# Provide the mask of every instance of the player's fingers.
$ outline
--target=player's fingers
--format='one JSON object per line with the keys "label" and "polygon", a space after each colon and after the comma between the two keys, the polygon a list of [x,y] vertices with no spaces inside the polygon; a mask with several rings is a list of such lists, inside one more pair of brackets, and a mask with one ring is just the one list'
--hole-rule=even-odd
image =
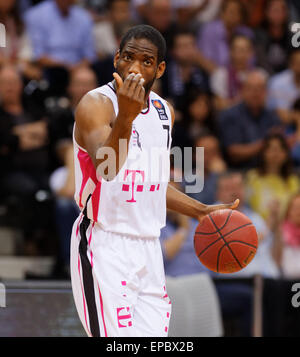
{"label": "player's fingers", "polygon": [[123,85],[123,81],[121,77],[120,77],[118,73],[115,72],[114,71],[113,76],[116,82],[117,88],[117,92]]}
{"label": "player's fingers", "polygon": [[208,206],[207,213],[208,214],[214,211],[218,210],[227,209],[231,209],[233,210],[237,208],[239,204],[239,199],[237,199],[232,203],[228,204],[224,204]]}
{"label": "player's fingers", "polygon": [[128,94],[130,86],[131,86],[132,81],[134,77],[134,74],[132,73],[130,74],[125,78],[124,83],[122,89],[124,92],[124,93]]}
{"label": "player's fingers", "polygon": [[237,208],[239,204],[239,199],[236,199],[233,203],[227,204],[223,204],[215,206],[215,209],[213,210],[227,209],[231,209],[233,210]]}
{"label": "player's fingers", "polygon": [[142,77],[141,74],[135,74],[131,80],[130,84],[129,82],[128,95],[134,97],[136,89],[138,86]]}
{"label": "player's fingers", "polygon": [[141,78],[135,90],[134,98],[139,101],[143,102],[145,97],[145,91],[144,84],[145,80],[142,78]]}
{"label": "player's fingers", "polygon": [[234,204],[230,204],[229,207],[229,208],[234,209],[236,209],[239,205],[240,201],[241,200],[237,199],[232,203]]}

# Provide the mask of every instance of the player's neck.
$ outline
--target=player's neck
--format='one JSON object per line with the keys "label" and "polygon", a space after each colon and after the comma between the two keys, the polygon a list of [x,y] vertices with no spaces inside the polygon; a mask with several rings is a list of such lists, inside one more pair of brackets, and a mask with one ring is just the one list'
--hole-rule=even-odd
{"label": "player's neck", "polygon": [[149,103],[149,97],[151,89],[150,91],[149,89],[149,92],[145,94],[145,99],[144,103],[143,110],[148,109]]}

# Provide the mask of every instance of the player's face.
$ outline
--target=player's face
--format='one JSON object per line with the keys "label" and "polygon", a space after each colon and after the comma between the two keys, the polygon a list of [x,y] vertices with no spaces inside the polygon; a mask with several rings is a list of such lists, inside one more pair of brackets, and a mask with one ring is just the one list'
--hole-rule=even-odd
{"label": "player's face", "polygon": [[141,74],[145,81],[144,86],[146,93],[150,91],[153,84],[155,80],[159,78],[163,75],[165,68],[165,62],[158,63],[157,58],[157,50],[156,46],[146,39],[130,39],[124,47],[120,54],[119,50],[115,57],[114,62],[115,67],[117,72],[121,77],[124,81],[130,73]]}

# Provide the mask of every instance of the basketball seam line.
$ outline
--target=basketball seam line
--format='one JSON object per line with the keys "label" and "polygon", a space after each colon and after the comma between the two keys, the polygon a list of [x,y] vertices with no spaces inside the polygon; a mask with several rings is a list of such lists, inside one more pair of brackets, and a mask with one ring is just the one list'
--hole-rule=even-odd
{"label": "basketball seam line", "polygon": [[[257,249],[257,247],[255,247],[255,246],[248,243],[247,243],[240,241],[230,241],[229,243],[228,241],[228,248],[231,243],[240,243],[251,247]],[[224,244],[219,250],[217,260],[217,272],[219,269],[219,259],[222,249],[227,246],[227,245]],[[248,257],[250,256],[251,252],[250,253]]]}
{"label": "basketball seam line", "polygon": [[235,240],[233,241],[228,242],[228,244],[235,243],[240,243],[251,247],[256,249],[258,248],[253,245],[252,244],[237,240]]}
{"label": "basketball seam line", "polygon": [[[215,224],[215,226],[217,229],[217,231],[208,233],[204,232],[203,233],[201,232],[196,232],[199,234],[207,235],[214,234],[219,232],[219,228],[220,230],[224,228],[228,221],[232,213],[232,212],[231,210],[227,218],[226,219],[226,220],[222,227],[218,228]],[[210,217],[210,213],[208,216]]]}
{"label": "basketball seam line", "polygon": [[217,263],[217,272],[219,272],[219,261],[221,253],[222,250],[224,250],[222,249],[226,247],[225,243],[219,250],[218,252]]}
{"label": "basketball seam line", "polygon": [[[240,226],[231,231],[226,233],[226,234],[223,235],[223,239],[224,238],[234,232],[245,227],[252,225],[252,223],[247,223],[247,224]],[[198,257],[199,257],[209,248],[214,244],[218,242],[218,241],[222,239],[222,237],[220,237],[208,246],[201,252],[199,253]],[[196,232],[196,234],[202,234],[197,232]],[[219,233],[217,232],[213,233],[210,234],[212,234]],[[242,241],[241,243],[243,243]]]}
{"label": "basketball seam line", "polygon": [[[219,233],[221,238],[223,239],[224,243],[227,247],[231,253],[234,258],[237,262],[241,269],[243,268],[242,266],[236,257],[226,241],[219,229],[212,218],[210,214],[209,213],[209,217],[215,227],[216,228],[218,233]],[[231,211],[228,216],[228,220],[231,214]],[[217,270],[218,272],[218,269]]]}

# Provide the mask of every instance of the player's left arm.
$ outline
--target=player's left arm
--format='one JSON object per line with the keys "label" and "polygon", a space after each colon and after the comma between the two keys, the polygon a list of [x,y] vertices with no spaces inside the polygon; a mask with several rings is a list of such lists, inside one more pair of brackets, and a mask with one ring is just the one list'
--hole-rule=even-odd
{"label": "player's left arm", "polygon": [[[200,202],[179,191],[169,183],[167,190],[167,208],[190,217],[200,220],[206,215],[214,211],[222,209],[236,209],[239,204],[239,199],[235,200],[233,203],[229,204],[207,205]],[[171,112],[172,118],[172,128],[175,120],[175,115],[173,107],[168,103]]]}
{"label": "player's left arm", "polygon": [[232,204],[228,204],[206,205],[194,199],[179,191],[171,185],[169,183],[167,190],[167,208],[190,217],[200,220],[206,215],[214,211],[224,209],[236,209],[239,204],[239,199],[235,200]]}

